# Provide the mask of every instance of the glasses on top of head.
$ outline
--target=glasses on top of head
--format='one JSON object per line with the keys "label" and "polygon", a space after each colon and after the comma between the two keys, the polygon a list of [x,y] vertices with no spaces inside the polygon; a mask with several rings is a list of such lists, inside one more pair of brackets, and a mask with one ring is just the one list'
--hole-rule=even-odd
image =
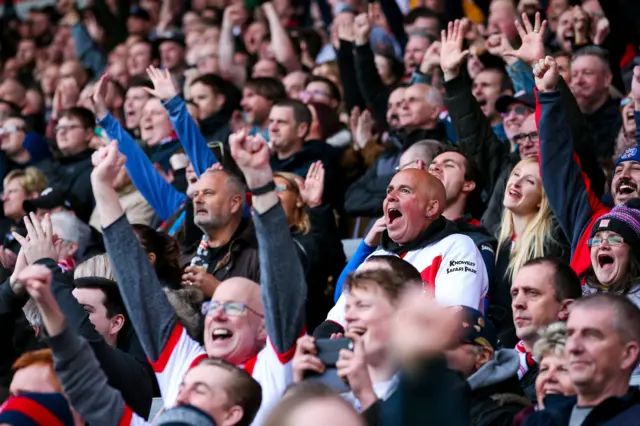
{"label": "glasses on top of head", "polygon": [[208,315],[216,311],[221,306],[227,316],[236,317],[242,315],[245,311],[249,311],[262,318],[265,316],[254,310],[244,303],[240,302],[236,302],[230,301],[227,302],[211,301],[207,311],[207,315]]}
{"label": "glasses on top of head", "polygon": [[596,237],[589,239],[587,242],[588,247],[597,247],[601,245],[605,240],[607,241],[608,245],[612,246],[619,245],[623,243],[624,243],[624,239],[620,236],[609,236],[605,238],[600,238]]}
{"label": "glasses on top of head", "polygon": [[512,137],[515,143],[520,144],[526,139],[529,139],[530,141],[535,143],[539,141],[539,135],[537,131],[533,131],[535,132],[518,134]]}

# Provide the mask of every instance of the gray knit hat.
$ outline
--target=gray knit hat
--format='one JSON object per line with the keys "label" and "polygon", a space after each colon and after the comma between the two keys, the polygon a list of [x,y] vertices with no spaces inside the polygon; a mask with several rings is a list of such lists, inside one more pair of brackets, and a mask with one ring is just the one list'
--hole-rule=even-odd
{"label": "gray knit hat", "polygon": [[215,422],[210,415],[195,407],[190,405],[181,405],[162,412],[153,424],[156,426],[216,426]]}

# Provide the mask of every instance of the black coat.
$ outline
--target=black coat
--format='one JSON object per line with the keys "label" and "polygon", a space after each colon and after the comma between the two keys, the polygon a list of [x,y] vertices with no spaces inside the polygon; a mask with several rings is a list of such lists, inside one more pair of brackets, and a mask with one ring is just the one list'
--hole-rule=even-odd
{"label": "black coat", "polygon": [[48,181],[49,186],[69,191],[72,195],[76,197],[79,203],[79,211],[75,212],[80,219],[88,223],[90,217],[95,205],[90,176],[93,169],[91,158],[94,150],[87,150],[75,155],[61,157],[58,159],[50,159],[39,162],[38,167],[45,175]]}

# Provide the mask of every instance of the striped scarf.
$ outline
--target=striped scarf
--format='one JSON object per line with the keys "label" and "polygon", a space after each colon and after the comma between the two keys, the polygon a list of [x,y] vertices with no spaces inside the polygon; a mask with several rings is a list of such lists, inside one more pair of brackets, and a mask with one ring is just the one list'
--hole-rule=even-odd
{"label": "striped scarf", "polygon": [[523,340],[520,340],[515,347],[515,349],[519,356],[520,366],[519,364],[518,377],[520,381],[523,378],[532,366],[533,367],[536,363],[536,362],[531,353],[526,351]]}
{"label": "striped scarf", "polygon": [[67,272],[76,268],[76,263],[74,259],[69,257],[58,262],[58,266],[61,268],[62,272]]}

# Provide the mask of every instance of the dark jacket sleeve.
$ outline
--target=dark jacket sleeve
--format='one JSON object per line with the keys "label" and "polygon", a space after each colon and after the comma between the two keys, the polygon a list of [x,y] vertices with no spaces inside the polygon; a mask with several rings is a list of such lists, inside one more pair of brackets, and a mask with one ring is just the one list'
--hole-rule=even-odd
{"label": "dark jacket sleeve", "polygon": [[261,285],[265,316],[265,324],[268,335],[278,353],[285,354],[295,347],[296,339],[301,336],[305,327],[305,304],[307,288],[303,269],[296,252],[295,244],[290,233],[287,219],[281,205],[278,203],[269,210],[261,214],[255,214],[254,218],[259,250]]}
{"label": "dark jacket sleeve", "polygon": [[386,119],[387,104],[390,93],[389,87],[384,85],[377,71],[375,64],[373,52],[369,43],[355,47],[355,66],[358,83],[359,83],[360,91],[364,98],[367,107],[371,112],[376,122],[380,125],[388,126]]}
{"label": "dark jacket sleeve", "polygon": [[403,426],[439,425],[456,426],[467,426],[471,425],[470,416],[470,390],[467,383],[458,372],[448,369],[444,360],[435,359],[426,360],[414,371],[401,373],[399,387],[397,391],[399,399],[399,407],[389,407],[401,409],[398,413],[385,410],[384,403],[381,408],[383,424],[397,424]]}
{"label": "dark jacket sleeve", "polygon": [[573,253],[576,249],[586,228],[593,218],[608,210],[599,200],[592,190],[589,178],[583,173],[574,149],[574,136],[568,121],[566,110],[561,93],[557,91],[553,92],[541,93],[536,91],[537,105],[536,117],[540,138],[539,160],[543,184],[547,196],[552,209],[563,231],[571,243]]}
{"label": "dark jacket sleeve", "polygon": [[139,415],[145,418],[148,416],[153,395],[151,378],[155,379],[151,370],[145,367],[146,360],[138,360],[133,356],[117,348],[111,347],[97,331],[91,322],[87,313],[72,294],[73,286],[67,279],[53,259],[44,259],[37,262],[48,267],[53,273],[52,292],[65,316],[68,326],[87,340],[108,380],[110,386],[119,391],[127,404]]}
{"label": "dark jacket sleeve", "polygon": [[380,6],[392,33],[404,51],[408,38],[404,28],[404,17],[402,12],[399,7],[397,2],[393,1],[381,1]]}
{"label": "dark jacket sleeve", "polygon": [[377,165],[375,162],[360,178],[349,187],[346,193],[344,206],[347,214],[353,216],[379,217],[383,215],[382,204],[386,196],[386,189],[394,175],[377,176]]}
{"label": "dark jacket sleeve", "polygon": [[365,108],[365,102],[363,98],[358,84],[354,61],[354,44],[344,40],[340,40],[340,46],[337,52],[337,61],[340,73],[340,79],[344,93],[344,102],[346,111],[350,114],[352,109],[357,106],[361,109]]}
{"label": "dark jacket sleeve", "polygon": [[444,101],[452,122],[457,137],[460,150],[473,159],[479,169],[484,171],[485,180],[483,184],[488,193],[492,193],[505,164],[508,153],[509,145],[500,141],[494,132],[491,124],[480,108],[478,103],[471,93],[471,82],[464,71],[460,76],[444,83],[445,91]]}
{"label": "dark jacket sleeve", "polygon": [[592,129],[584,115],[581,111],[573,94],[564,79],[560,79],[557,90],[561,93],[562,103],[565,108],[566,114],[573,136],[575,153],[580,161],[580,165],[582,170],[590,180],[592,190],[597,198],[601,198],[604,192],[605,183],[606,179],[602,169],[599,164],[596,146],[599,142],[594,136]]}

